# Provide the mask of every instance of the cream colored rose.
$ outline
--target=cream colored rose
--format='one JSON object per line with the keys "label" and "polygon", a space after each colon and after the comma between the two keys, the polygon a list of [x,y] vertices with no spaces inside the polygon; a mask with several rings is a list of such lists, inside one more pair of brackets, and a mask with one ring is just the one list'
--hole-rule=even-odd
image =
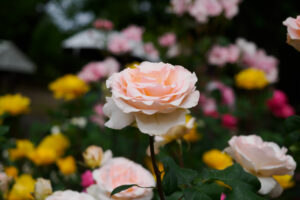
{"label": "cream colored rose", "polygon": [[274,197],[281,195],[282,189],[272,176],[275,175],[284,175],[288,174],[293,175],[294,171],[296,167],[296,163],[291,156],[286,154],[288,150],[284,147],[280,148],[278,145],[272,142],[264,142],[259,136],[253,135],[248,136],[233,136],[229,142],[229,147],[224,150],[248,172],[258,177],[261,183],[261,188],[258,193],[265,195],[268,194]]}
{"label": "cream colored rose", "polygon": [[177,125],[185,125],[185,115],[188,109],[197,105],[200,93],[196,90],[195,85],[197,81],[197,76],[181,66],[175,66],[161,62],[159,63],[143,62],[135,68],[128,68],[118,73],[113,74],[107,81],[107,87],[112,89],[112,98],[107,98],[107,102],[104,106],[103,111],[110,119],[105,125],[110,128],[117,129],[121,129],[136,121],[137,126],[141,132],[151,135],[161,135],[166,133],[171,128]]}
{"label": "cream colored rose", "polygon": [[75,191],[69,190],[65,190],[67,191],[58,191],[47,197],[46,200],[95,200],[92,196],[86,193],[80,193]]}
{"label": "cream colored rose", "polygon": [[119,157],[118,158],[114,158],[102,167],[98,169],[93,171],[93,177],[97,184],[91,186],[87,189],[88,193],[95,197],[98,200],[108,200],[112,199],[125,200],[151,200],[153,196],[152,188],[147,188],[133,187],[121,192],[116,194],[110,199],[110,193],[117,187],[123,185],[132,184],[136,184],[142,187],[155,187],[155,182],[154,178],[151,173],[144,168],[142,166],[125,158]]}
{"label": "cream colored rose", "polygon": [[35,184],[34,196],[36,200],[43,200],[48,196],[52,194],[52,189],[51,182],[48,180],[42,178],[38,178],[36,183]]}
{"label": "cream colored rose", "polygon": [[112,157],[112,153],[111,150],[108,150],[104,152],[102,148],[94,145],[92,145],[88,147],[83,154],[84,161],[86,165],[92,168],[94,168],[99,167],[99,166],[104,164],[109,161]]}
{"label": "cream colored rose", "polygon": [[295,48],[299,51],[300,51],[300,16],[296,16],[298,17],[296,19],[291,17],[287,18],[283,23],[286,27],[287,26],[288,35],[287,38],[287,43],[294,47]]}

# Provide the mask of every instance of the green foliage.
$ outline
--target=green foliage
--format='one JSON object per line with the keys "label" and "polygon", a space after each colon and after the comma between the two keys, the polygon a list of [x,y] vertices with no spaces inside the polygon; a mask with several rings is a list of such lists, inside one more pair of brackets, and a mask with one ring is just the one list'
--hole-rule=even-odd
{"label": "green foliage", "polygon": [[[179,167],[171,158],[167,158],[163,161],[165,168],[165,175],[163,181],[163,187],[168,199],[172,200],[179,197],[183,197],[187,200],[196,200],[200,199],[207,200],[211,200],[219,198],[222,193],[226,191],[227,199],[232,200],[244,199],[247,200],[263,200],[263,198],[256,193],[260,189],[260,184],[257,178],[254,176],[245,172],[240,165],[236,164],[222,171],[218,170],[203,170],[203,172],[199,173],[193,170]],[[220,184],[221,181],[225,184]]]}

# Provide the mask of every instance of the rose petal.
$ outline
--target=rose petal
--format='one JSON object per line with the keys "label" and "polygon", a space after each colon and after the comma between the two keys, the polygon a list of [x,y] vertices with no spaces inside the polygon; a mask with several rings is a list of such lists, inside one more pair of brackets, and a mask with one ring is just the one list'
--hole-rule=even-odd
{"label": "rose petal", "polygon": [[259,191],[257,192],[260,194],[264,195],[268,194],[275,188],[278,183],[276,182],[274,178],[270,177],[258,177],[259,180],[261,184],[261,187]]}
{"label": "rose petal", "polygon": [[106,98],[107,102],[104,106],[103,109],[103,113],[110,118],[109,121],[106,122],[105,125],[106,126],[113,129],[121,129],[131,124],[134,120],[133,115],[124,113],[122,110],[117,107],[112,99],[113,98]]}
{"label": "rose petal", "polygon": [[186,110],[181,109],[177,109],[177,110],[170,113],[157,113],[153,115],[147,115],[139,113],[135,114],[137,125],[140,131],[147,134],[152,135],[161,135],[166,134],[169,129],[177,125],[184,125],[185,123],[185,116],[187,112]]}

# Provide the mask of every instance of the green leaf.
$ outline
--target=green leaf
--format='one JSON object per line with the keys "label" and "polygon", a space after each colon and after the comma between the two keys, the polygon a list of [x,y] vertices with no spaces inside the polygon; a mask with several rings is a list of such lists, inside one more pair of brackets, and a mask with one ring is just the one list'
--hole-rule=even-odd
{"label": "green leaf", "polygon": [[185,195],[181,192],[176,192],[171,195],[166,197],[166,200],[178,200],[184,196]]}
{"label": "green leaf", "polygon": [[236,164],[234,164],[234,165],[226,169],[221,171],[215,170],[207,170],[202,174],[202,178],[206,181],[210,182],[213,181],[221,181],[228,185],[232,188],[231,192],[228,193],[226,200],[234,200],[238,199],[249,200],[260,200],[264,199],[261,196],[257,195],[257,192],[260,188],[260,183],[256,177],[250,174],[245,172],[240,165]]}
{"label": "green leaf", "polygon": [[7,132],[8,134],[9,128],[8,126],[0,126],[0,136],[3,137]]}
{"label": "green leaf", "polygon": [[112,191],[110,196],[112,196],[123,191],[135,186],[139,186],[135,184],[129,184],[127,185],[122,185],[116,188]]}
{"label": "green leaf", "polygon": [[187,200],[211,200],[213,199],[206,194],[200,191],[195,188],[189,188],[185,190],[184,191],[184,198]]}
{"label": "green leaf", "polygon": [[183,185],[190,185],[192,181],[196,178],[198,174],[196,171],[189,169],[182,168],[177,165],[174,161],[174,160],[168,157],[169,158],[167,158],[163,160],[165,171],[165,173],[163,181],[163,185],[164,191],[166,194],[170,194],[174,192],[177,188]]}

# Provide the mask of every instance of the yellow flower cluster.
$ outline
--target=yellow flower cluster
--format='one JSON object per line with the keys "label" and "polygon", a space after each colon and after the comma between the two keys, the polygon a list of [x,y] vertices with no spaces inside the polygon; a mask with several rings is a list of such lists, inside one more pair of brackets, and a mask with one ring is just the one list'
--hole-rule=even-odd
{"label": "yellow flower cluster", "polygon": [[204,153],[202,158],[204,163],[208,166],[214,169],[221,170],[222,170],[232,165],[233,163],[232,159],[228,154],[224,153],[219,150],[215,149],[213,149]]}
{"label": "yellow flower cluster", "polygon": [[73,174],[77,169],[76,168],[76,163],[74,157],[70,156],[67,156],[67,157],[59,159],[58,159],[56,163],[58,167],[62,174],[67,175]]}
{"label": "yellow flower cluster", "polygon": [[18,177],[18,169],[17,168],[13,166],[8,166],[10,167],[5,167],[4,171],[7,176],[15,179]]}
{"label": "yellow flower cluster", "polygon": [[8,194],[7,199],[10,200],[32,200],[34,199],[33,195],[35,183],[36,182],[32,177],[32,176],[28,174],[24,174],[17,178],[11,190]]}
{"label": "yellow flower cluster", "polygon": [[15,160],[22,158],[24,158],[29,157],[29,156],[34,150],[34,146],[32,142],[26,139],[22,139],[24,140],[17,140],[16,143],[16,148],[7,150],[9,151],[9,153],[10,159],[14,161]]}
{"label": "yellow flower cluster", "polygon": [[235,76],[235,80],[236,84],[239,88],[248,89],[246,90],[257,89],[261,89],[268,85],[268,81],[264,72],[261,70],[256,69],[252,68],[249,68],[242,71]]}
{"label": "yellow flower cluster", "polygon": [[65,151],[69,146],[69,141],[64,135],[59,133],[60,134],[56,134],[50,135],[45,137],[35,149],[34,145],[28,140],[17,140],[16,144],[16,148],[12,149],[9,149],[9,153],[11,161],[12,160],[16,160],[22,158],[27,158],[29,159],[37,165],[46,165],[54,163],[57,159],[63,155]]}
{"label": "yellow flower cluster", "polygon": [[[199,141],[202,137],[202,135],[197,132],[197,126],[196,121],[193,125],[193,126],[188,132],[188,133],[183,136],[183,139],[188,142],[195,142]],[[186,122],[187,124],[190,119],[191,121],[192,116],[190,115],[186,115]]]}
{"label": "yellow flower cluster", "polygon": [[54,97],[58,99],[61,98],[65,99],[66,100],[71,100],[75,98],[83,95],[89,90],[89,86],[82,80],[77,77],[77,76],[70,74],[69,74],[60,78],[49,84],[49,89],[54,93]]}
{"label": "yellow flower cluster", "polygon": [[294,187],[295,183],[292,178],[294,178],[290,175],[281,175],[279,176],[273,176],[273,177],[280,185],[283,189],[286,189]]}
{"label": "yellow flower cluster", "polygon": [[30,99],[19,94],[12,95],[10,94],[6,94],[8,95],[1,96],[0,99],[0,115],[2,115],[5,113],[7,113],[11,115],[16,115],[28,112],[30,103]]}

